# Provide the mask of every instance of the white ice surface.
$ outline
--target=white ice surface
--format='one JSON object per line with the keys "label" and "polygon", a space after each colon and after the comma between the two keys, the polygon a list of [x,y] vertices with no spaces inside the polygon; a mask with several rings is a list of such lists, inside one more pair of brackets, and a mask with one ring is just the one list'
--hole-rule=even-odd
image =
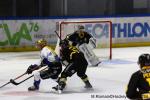
{"label": "white ice surface", "polygon": [[[2,88],[0,88],[0,100],[128,100],[125,96],[125,92],[126,86],[132,73],[138,70],[139,68],[137,64],[137,60],[139,55],[143,53],[150,53],[150,47],[133,47],[129,48],[113,48],[113,57],[111,61],[104,61],[97,67],[88,67],[87,72],[87,74],[94,88],[93,90],[88,90],[84,89],[84,85],[82,81],[76,76],[76,74],[70,78],[68,78],[67,86],[63,94],[59,94],[52,90],[51,87],[56,85],[56,83],[50,79],[44,80],[42,81],[40,86],[40,90],[35,92],[29,92],[28,93],[27,88],[32,85],[33,81],[33,78],[32,78],[21,84],[17,86],[10,84],[9,84]],[[24,73],[29,65],[32,64],[38,60],[38,52],[9,52],[7,53],[0,53],[0,86],[6,83],[12,78],[14,78]],[[28,77],[30,75],[25,75],[24,77],[20,78],[20,79]],[[98,51],[95,51],[97,55],[98,55]],[[19,78],[18,81],[20,81]],[[115,96],[117,97],[112,97]]]}

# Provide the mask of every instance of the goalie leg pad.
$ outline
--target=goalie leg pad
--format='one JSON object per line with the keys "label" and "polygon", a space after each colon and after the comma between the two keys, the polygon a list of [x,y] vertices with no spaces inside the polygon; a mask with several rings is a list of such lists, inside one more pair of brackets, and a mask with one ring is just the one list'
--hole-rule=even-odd
{"label": "goalie leg pad", "polygon": [[83,53],[84,53],[84,55],[86,59],[91,65],[95,66],[99,64],[100,62],[98,58],[94,53],[91,48],[88,44],[85,43],[79,46],[79,50]]}

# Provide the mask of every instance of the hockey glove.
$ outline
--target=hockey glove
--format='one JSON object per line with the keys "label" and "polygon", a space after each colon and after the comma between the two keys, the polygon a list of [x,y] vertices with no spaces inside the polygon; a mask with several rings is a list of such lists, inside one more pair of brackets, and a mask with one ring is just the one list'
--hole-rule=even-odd
{"label": "hockey glove", "polygon": [[92,48],[96,48],[96,39],[94,38],[90,38],[89,40],[89,44]]}
{"label": "hockey glove", "polygon": [[26,73],[28,74],[32,74],[33,71],[38,69],[39,68],[38,65],[34,64],[35,65],[30,65],[27,70]]}

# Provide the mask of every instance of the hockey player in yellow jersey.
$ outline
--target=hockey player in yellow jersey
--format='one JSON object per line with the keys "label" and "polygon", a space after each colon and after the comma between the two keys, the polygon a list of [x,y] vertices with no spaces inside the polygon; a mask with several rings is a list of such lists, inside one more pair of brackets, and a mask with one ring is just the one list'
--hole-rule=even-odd
{"label": "hockey player in yellow jersey", "polygon": [[143,54],[139,56],[138,63],[140,67],[140,70],[139,70],[132,74],[132,75],[129,81],[127,88],[126,94],[129,99],[140,100],[150,100],[150,54]]}
{"label": "hockey player in yellow jersey", "polygon": [[65,88],[66,84],[67,78],[72,76],[73,74],[77,73],[77,76],[80,77],[85,84],[85,88],[92,88],[91,82],[90,84],[87,74],[86,76],[87,64],[88,66],[88,64],[85,58],[83,53],[81,52],[74,46],[69,45],[69,41],[65,39],[66,40],[61,41],[60,45],[61,49],[60,52],[60,56],[63,63],[65,61],[69,64],[65,64],[66,66],[66,67],[61,74],[60,79],[59,77],[58,84],[60,84],[55,87],[53,87],[53,89],[58,90],[63,90]]}

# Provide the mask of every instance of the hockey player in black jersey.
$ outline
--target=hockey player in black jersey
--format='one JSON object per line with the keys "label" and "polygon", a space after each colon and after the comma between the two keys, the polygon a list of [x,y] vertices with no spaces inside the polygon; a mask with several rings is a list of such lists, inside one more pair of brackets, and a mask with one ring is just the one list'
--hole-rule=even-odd
{"label": "hockey player in black jersey", "polygon": [[62,62],[66,61],[68,64],[67,63],[66,67],[61,74],[61,75],[58,81],[58,85],[55,87],[53,87],[53,89],[58,90],[63,90],[65,88],[66,84],[67,78],[72,76],[74,73],[78,73],[77,74],[82,80],[85,84],[85,88],[92,88],[92,86],[89,81],[88,78],[89,77],[85,74],[86,72],[87,66],[88,64],[85,58],[83,53],[81,52],[74,46],[69,45],[68,41],[67,40],[63,40],[62,42],[61,40],[60,47],[61,47],[60,54]]}
{"label": "hockey player in black jersey", "polygon": [[67,35],[66,39],[67,38],[70,42],[71,41],[73,46],[75,46],[82,52],[89,63],[94,66],[98,66],[98,65],[100,62],[98,58],[94,53],[92,50],[94,48],[96,48],[96,40],[92,35],[85,31],[85,30],[84,26],[80,25],[78,26],[78,30],[71,34]]}
{"label": "hockey player in black jersey", "polygon": [[129,99],[140,100],[150,100],[150,54],[143,54],[139,56],[138,63],[140,67],[140,70],[139,70],[132,74],[132,75],[128,84],[127,88],[126,95]]}

